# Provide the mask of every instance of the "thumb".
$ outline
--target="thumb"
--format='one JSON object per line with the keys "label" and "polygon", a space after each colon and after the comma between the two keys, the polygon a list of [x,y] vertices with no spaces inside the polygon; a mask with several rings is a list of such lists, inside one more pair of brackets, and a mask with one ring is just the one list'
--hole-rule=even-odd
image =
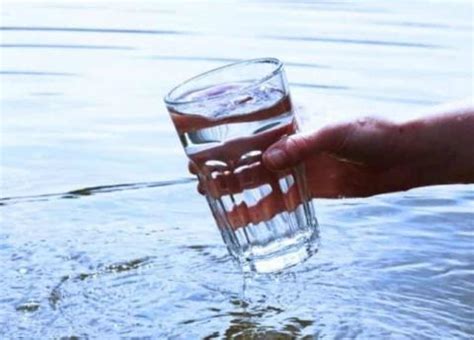
{"label": "thumb", "polygon": [[283,138],[269,147],[263,154],[263,161],[266,167],[272,170],[283,170],[294,166],[302,161],[312,150],[312,146],[310,143],[311,138],[307,135],[299,134],[288,136]]}

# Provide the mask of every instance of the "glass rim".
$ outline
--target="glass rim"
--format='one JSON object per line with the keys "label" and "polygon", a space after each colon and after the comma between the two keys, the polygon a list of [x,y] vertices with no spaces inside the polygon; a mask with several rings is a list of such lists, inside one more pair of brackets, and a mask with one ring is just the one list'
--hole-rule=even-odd
{"label": "glass rim", "polygon": [[[265,82],[273,77],[281,71],[283,67],[283,62],[276,58],[270,57],[258,58],[239,61],[215,68],[197,75],[186,80],[171,89],[163,99],[167,105],[178,105],[195,103],[233,96],[259,85]],[[192,82],[208,76],[214,73],[230,68],[247,64],[251,64],[254,63],[267,63],[276,65],[273,69],[264,76],[253,81],[248,85],[241,88],[236,92],[219,94],[208,97],[200,97],[188,100],[172,99],[172,94],[181,87]]]}

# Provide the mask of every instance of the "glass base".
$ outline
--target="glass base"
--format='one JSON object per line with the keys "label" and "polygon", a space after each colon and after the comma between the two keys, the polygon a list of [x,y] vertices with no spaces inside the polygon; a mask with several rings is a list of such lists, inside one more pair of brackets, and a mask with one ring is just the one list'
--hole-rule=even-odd
{"label": "glass base", "polygon": [[272,244],[265,247],[252,247],[250,254],[243,254],[238,260],[244,273],[256,272],[257,273],[275,273],[296,265],[306,260],[318,251],[319,246],[319,242],[317,229],[310,229],[303,232],[299,233],[293,237],[273,242]]}

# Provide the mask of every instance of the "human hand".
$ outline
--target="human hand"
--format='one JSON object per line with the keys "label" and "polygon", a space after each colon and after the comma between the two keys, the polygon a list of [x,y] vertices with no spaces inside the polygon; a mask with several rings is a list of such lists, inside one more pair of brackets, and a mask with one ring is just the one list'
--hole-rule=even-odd
{"label": "human hand", "polygon": [[351,122],[330,126],[308,134],[293,135],[274,144],[264,153],[263,160],[266,167],[275,171],[280,171],[302,162],[305,164],[308,184],[312,197],[363,197],[382,193],[405,190],[419,186],[456,183],[474,183],[474,108],[470,105],[439,110],[436,115],[399,124],[374,118],[366,118]]}
{"label": "human hand", "polygon": [[311,133],[290,136],[272,145],[263,155],[263,160],[266,167],[274,171],[280,171],[294,166],[303,162],[306,169],[306,178],[312,197],[336,198],[341,197],[362,197],[390,191],[401,190],[411,187],[412,180],[403,165],[411,158],[403,148],[403,143],[399,143],[398,135],[400,131],[396,124],[375,118],[365,118],[355,121],[329,126]]}
{"label": "human hand", "polygon": [[[312,197],[362,197],[383,193],[403,190],[426,185],[474,182],[474,111],[471,106],[422,119],[399,124],[374,118],[366,118],[326,127],[320,130],[307,134],[299,134],[288,136],[270,146],[267,144],[264,149],[263,157],[236,177],[224,175],[206,181],[201,179],[199,187],[200,192],[216,197],[242,192],[246,189],[257,187],[271,180],[274,185],[290,173],[300,163],[305,169],[308,188]],[[230,212],[228,216],[247,216],[242,223],[249,222],[257,223],[268,219],[287,208],[281,201],[292,202],[293,208],[302,202],[293,185],[284,195],[277,188],[260,203],[240,214],[237,209]],[[191,171],[196,173],[196,169],[191,166]]]}

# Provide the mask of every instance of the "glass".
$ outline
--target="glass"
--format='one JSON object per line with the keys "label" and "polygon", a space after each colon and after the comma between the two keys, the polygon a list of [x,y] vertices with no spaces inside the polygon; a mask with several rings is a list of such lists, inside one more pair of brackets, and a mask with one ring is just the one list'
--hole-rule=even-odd
{"label": "glass", "polygon": [[239,262],[244,272],[275,272],[299,263],[317,251],[319,238],[318,225],[306,183],[304,169],[302,165],[279,172],[272,172],[262,165],[262,155],[269,146],[282,138],[298,131],[297,121],[293,110],[283,64],[277,59],[267,58],[240,62],[212,70],[189,80],[174,88],[164,99],[184,149],[197,176],[229,253]]}

